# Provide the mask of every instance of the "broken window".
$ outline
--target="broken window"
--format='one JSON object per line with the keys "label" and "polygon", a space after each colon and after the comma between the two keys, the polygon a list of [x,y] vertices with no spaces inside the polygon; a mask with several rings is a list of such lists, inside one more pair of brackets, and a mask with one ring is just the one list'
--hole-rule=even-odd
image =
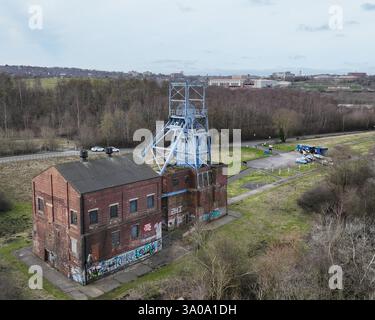
{"label": "broken window", "polygon": [[133,239],[137,239],[139,236],[139,226],[137,223],[135,226],[134,224],[131,228],[131,238]]}
{"label": "broken window", "polygon": [[114,231],[116,232],[112,232],[112,248],[116,248],[120,246],[120,231]]}
{"label": "broken window", "polygon": [[97,224],[98,222],[98,211],[96,208],[95,210],[91,210],[89,213],[89,220],[90,224]]}
{"label": "broken window", "polygon": [[134,199],[130,201],[130,213],[134,213],[138,211],[138,200],[136,199]]}
{"label": "broken window", "polygon": [[72,210],[70,212],[70,223],[73,225],[77,225],[78,223],[78,217],[77,212],[76,212]]}
{"label": "broken window", "polygon": [[155,204],[155,199],[154,195],[148,195],[147,198],[147,208],[149,209],[154,208]]}
{"label": "broken window", "polygon": [[38,211],[44,213],[44,200],[42,198],[38,197],[37,200],[37,205]]}
{"label": "broken window", "polygon": [[110,208],[110,218],[117,218],[118,216],[118,204],[113,204],[115,205],[112,205],[108,208]]}

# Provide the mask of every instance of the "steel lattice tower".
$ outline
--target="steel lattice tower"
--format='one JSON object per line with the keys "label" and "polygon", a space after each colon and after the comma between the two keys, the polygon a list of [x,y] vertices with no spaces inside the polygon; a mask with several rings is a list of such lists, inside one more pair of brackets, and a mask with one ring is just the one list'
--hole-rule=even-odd
{"label": "steel lattice tower", "polygon": [[[169,92],[169,119],[163,129],[156,133],[151,144],[143,151],[142,156],[145,157],[151,151],[153,159],[157,166],[157,170],[160,175],[163,174],[168,165],[172,165],[197,169],[205,165],[211,164],[211,142],[208,130],[208,118],[205,100],[205,85],[201,84],[191,84],[187,82],[170,83]],[[165,146],[166,141],[170,142],[168,146]]]}

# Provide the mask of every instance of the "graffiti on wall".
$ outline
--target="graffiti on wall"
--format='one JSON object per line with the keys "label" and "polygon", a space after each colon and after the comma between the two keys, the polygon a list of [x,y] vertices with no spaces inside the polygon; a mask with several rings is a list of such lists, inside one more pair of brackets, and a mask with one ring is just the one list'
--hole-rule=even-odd
{"label": "graffiti on wall", "polygon": [[223,211],[219,209],[216,209],[209,213],[207,213],[202,215],[201,219],[204,221],[208,221],[220,218],[223,214],[224,213]]}
{"label": "graffiti on wall", "polygon": [[81,269],[82,268],[76,267],[71,267],[71,273],[70,275],[73,281],[77,282],[81,284],[84,284],[84,274]]}
{"label": "graffiti on wall", "polygon": [[173,215],[181,213],[183,211],[183,207],[181,204],[181,206],[174,208],[171,209],[171,215]]}
{"label": "graffiti on wall", "polygon": [[162,242],[161,238],[153,242],[146,244],[135,249],[124,253],[107,260],[99,262],[87,268],[87,279],[88,281],[96,279],[106,274],[114,271],[120,268],[130,264],[154,254],[162,249]]}

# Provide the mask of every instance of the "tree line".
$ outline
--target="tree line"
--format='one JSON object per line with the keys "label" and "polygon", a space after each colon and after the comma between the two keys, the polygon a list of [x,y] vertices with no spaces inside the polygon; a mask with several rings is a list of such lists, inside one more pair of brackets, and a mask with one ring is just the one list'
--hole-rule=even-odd
{"label": "tree line", "polygon": [[[85,147],[95,144],[115,144],[119,146],[133,146],[133,133],[141,127],[155,131],[155,121],[168,119],[168,82],[160,83],[150,80],[106,79],[62,79],[52,88],[43,87],[41,79],[35,79],[31,82],[20,78],[14,78],[0,73],[0,138],[6,138],[30,136],[36,137],[53,136],[76,140]],[[343,111],[338,109],[336,99],[319,94],[287,89],[237,90],[209,87],[207,91],[207,99],[210,127],[218,129],[242,129],[242,139],[247,140],[260,138],[292,135],[371,129],[375,123],[375,115],[372,110],[360,109]]]}

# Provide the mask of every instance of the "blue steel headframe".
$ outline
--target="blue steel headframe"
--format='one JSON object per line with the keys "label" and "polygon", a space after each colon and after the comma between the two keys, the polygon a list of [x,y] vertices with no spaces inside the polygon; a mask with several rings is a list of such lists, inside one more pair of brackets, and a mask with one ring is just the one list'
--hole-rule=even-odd
{"label": "blue steel headframe", "polygon": [[[206,95],[205,91],[207,85],[200,83],[178,82],[174,82],[170,84],[169,91],[169,117],[175,117],[186,118],[187,116],[202,117],[207,118],[207,113],[205,99]],[[208,130],[208,126],[206,129]]]}
{"label": "blue steel headframe", "polygon": [[[208,118],[205,100],[206,96],[206,86],[201,83],[175,82],[170,84],[169,91],[169,119],[163,130],[157,132],[151,144],[144,150],[143,154],[144,158],[151,149],[155,161],[158,167],[159,174],[163,174],[167,166],[171,164],[175,158],[175,165],[192,167],[198,169],[203,165],[211,164],[211,140],[209,135]],[[169,134],[173,135],[171,143],[168,147],[162,147],[158,145]],[[200,148],[200,139],[206,139],[207,150],[203,154]],[[181,148],[181,141],[185,141],[185,147]],[[194,151],[190,148],[194,145]],[[194,161],[191,159],[194,153]],[[162,151],[162,156],[159,155]]]}

